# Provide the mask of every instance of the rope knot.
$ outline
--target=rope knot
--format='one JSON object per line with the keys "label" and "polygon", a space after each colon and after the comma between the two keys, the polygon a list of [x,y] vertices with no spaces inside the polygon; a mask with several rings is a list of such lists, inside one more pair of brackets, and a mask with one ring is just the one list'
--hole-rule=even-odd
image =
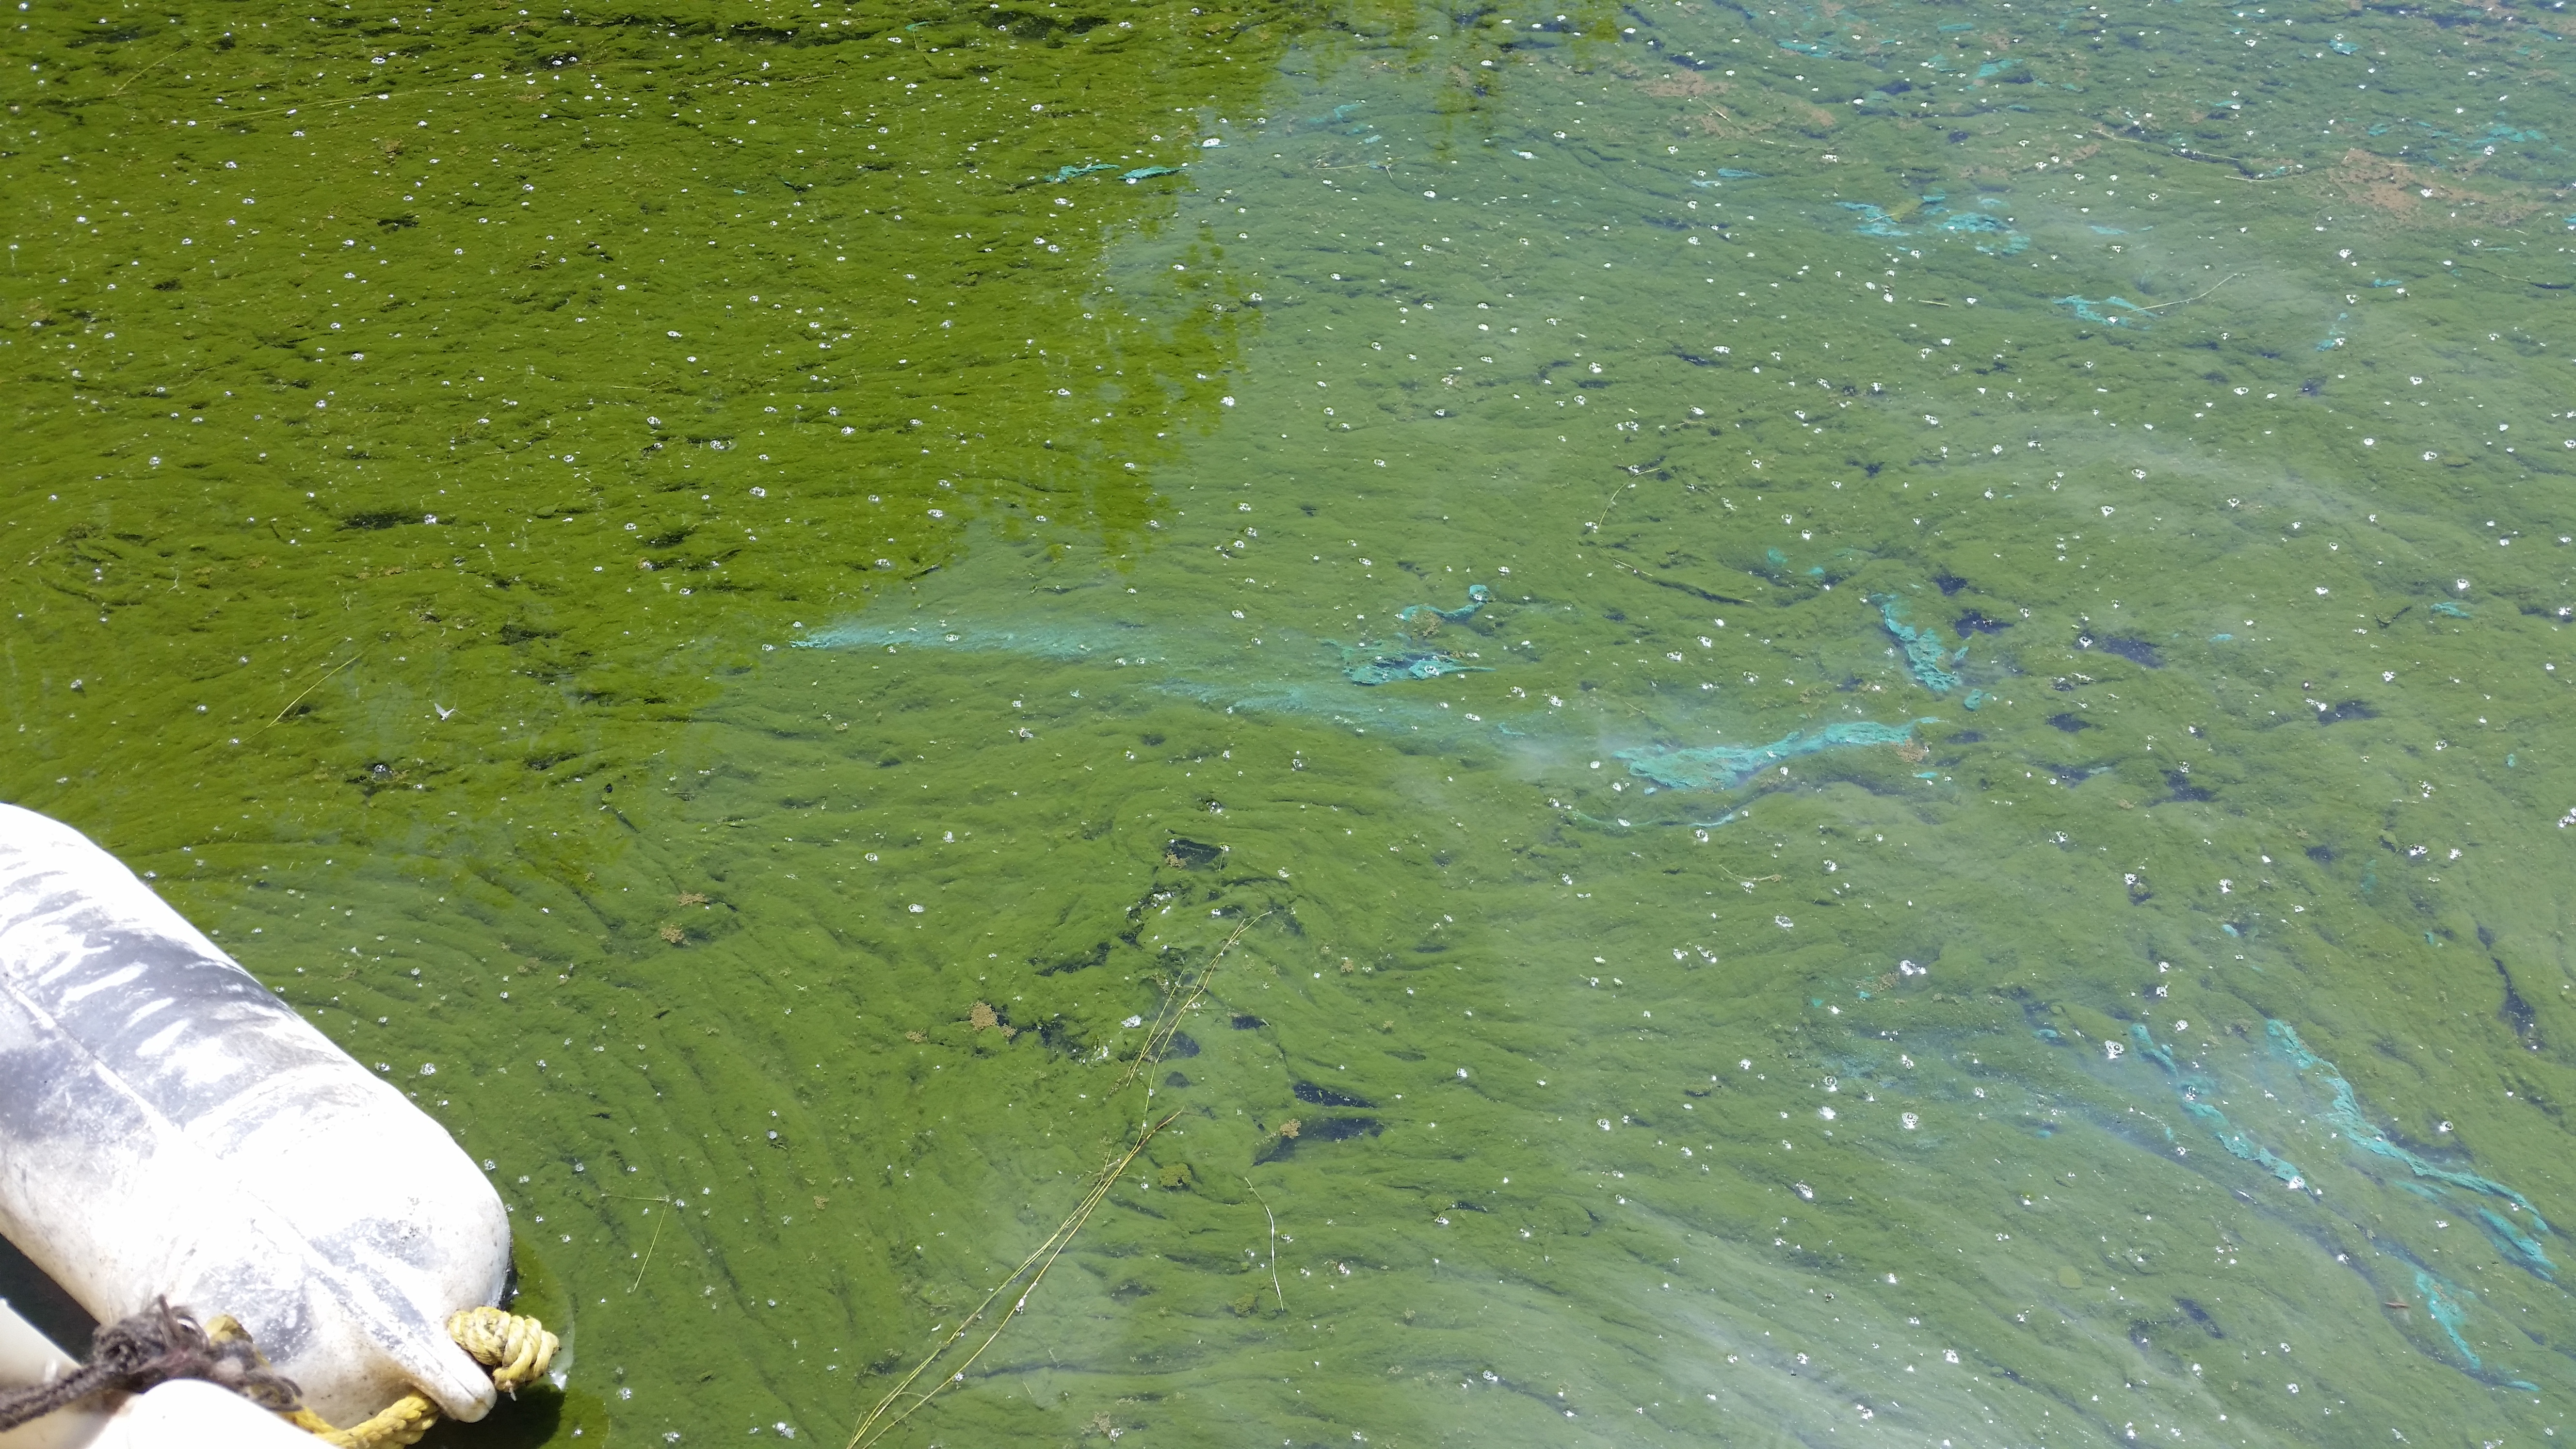
{"label": "rope knot", "polygon": [[542,1376],[561,1343],[536,1319],[492,1307],[478,1307],[453,1314],[445,1325],[452,1338],[476,1361],[491,1370],[496,1389],[509,1394]]}
{"label": "rope knot", "polygon": [[[242,1325],[228,1314],[199,1322],[190,1311],[157,1299],[153,1308],[97,1330],[90,1362],[55,1382],[16,1390],[0,1390],[0,1433],[85,1398],[113,1390],[142,1391],[177,1378],[197,1378],[220,1385],[283,1417],[337,1449],[396,1449],[416,1443],[438,1420],[438,1411],[423,1394],[409,1393],[365,1422],[340,1430],[301,1405],[299,1386],[269,1366]],[[561,1344],[537,1319],[483,1306],[453,1314],[446,1325],[451,1337],[477,1362],[492,1371],[495,1388],[511,1394],[542,1376]]]}
{"label": "rope knot", "polygon": [[158,1298],[152,1307],[96,1331],[90,1363],[49,1384],[0,1392],[0,1431],[11,1429],[80,1400],[112,1390],[142,1391],[173,1379],[194,1378],[220,1384],[277,1413],[296,1411],[301,1393],[295,1383],[269,1367],[234,1320],[222,1314],[201,1325],[188,1308],[175,1308]]}

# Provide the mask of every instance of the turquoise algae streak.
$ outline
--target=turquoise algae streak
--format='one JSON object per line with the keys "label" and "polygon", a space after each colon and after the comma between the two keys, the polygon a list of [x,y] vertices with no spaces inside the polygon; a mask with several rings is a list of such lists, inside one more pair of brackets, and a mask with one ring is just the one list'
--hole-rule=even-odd
{"label": "turquoise algae streak", "polygon": [[1879,605],[1881,621],[1889,633],[1898,640],[1912,675],[1925,688],[1939,695],[1961,686],[1963,680],[1951,667],[1964,659],[1964,647],[1953,653],[1945,648],[1933,632],[1917,627],[1905,621],[1902,601],[1894,595],[1883,595],[1871,601]]}
{"label": "turquoise algae streak", "polygon": [[2552,13],[1917,7],[1465,11],[1015,3],[981,9],[23,11],[1,150],[13,450],[0,471],[6,795],[97,833],[319,1025],[452,1129],[511,1204],[530,1296],[570,1335],[567,1380],[447,1443],[836,1439],[961,1328],[1144,1128],[1167,1120],[1004,1330],[886,1443],[1569,1443],[2542,1442],[2565,1431],[2569,1068],[2567,627],[2566,183]]}

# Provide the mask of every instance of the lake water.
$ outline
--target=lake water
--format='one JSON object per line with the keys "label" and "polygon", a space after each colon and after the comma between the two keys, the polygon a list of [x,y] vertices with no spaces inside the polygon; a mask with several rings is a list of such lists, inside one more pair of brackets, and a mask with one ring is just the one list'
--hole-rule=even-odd
{"label": "lake water", "polygon": [[511,1203],[531,1294],[570,1346],[565,1384],[447,1442],[1033,1444],[2540,1444],[2560,1433],[2576,1382],[2571,894],[2576,162],[2560,8],[2313,4],[1179,5],[76,9],[20,5],[0,164],[7,202],[0,793],[99,837],[318,1024],[450,1127]]}

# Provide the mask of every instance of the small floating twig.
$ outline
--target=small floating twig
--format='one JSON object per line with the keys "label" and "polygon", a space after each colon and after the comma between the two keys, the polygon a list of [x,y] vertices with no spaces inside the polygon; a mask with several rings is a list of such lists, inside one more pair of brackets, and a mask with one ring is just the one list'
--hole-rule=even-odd
{"label": "small floating twig", "polygon": [[[629,1293],[637,1291],[657,1245],[663,1222],[657,1222],[634,1281],[630,1284]],[[622,1198],[660,1204],[674,1211],[680,1210],[685,1206],[673,1198],[614,1193],[604,1194],[613,1198]]]}
{"label": "small floating twig", "polygon": [[[1596,518],[1585,525],[1593,532],[1598,532],[1606,522],[1608,515],[1615,506],[1623,490],[1622,486],[1614,482],[1604,500]],[[1635,484],[1626,484],[1624,488],[1635,488]]]}
{"label": "small floating twig", "polygon": [[363,657],[362,653],[352,655],[309,685],[292,700],[266,725],[262,726],[263,730],[281,721],[312,692],[339,672]]}
{"label": "small floating twig", "polygon": [[1276,1270],[1276,1250],[1277,1234],[1275,1217],[1265,1200],[1247,1176],[1245,1181],[1248,1188],[1262,1205],[1268,1220],[1270,1263],[1274,1289],[1283,1312],[1285,1308],[1284,1293],[1280,1288]]}
{"label": "small floating twig", "polygon": [[137,80],[150,71],[176,57],[180,53],[175,51],[157,59],[134,73],[107,93],[110,99],[120,95]]}
{"label": "small floating twig", "polygon": [[2140,306],[2135,310],[2144,311],[2153,311],[2181,305],[2204,298],[2233,280],[2240,278],[2244,273],[2238,272],[2230,274],[2202,292],[2189,297],[2170,302]]}

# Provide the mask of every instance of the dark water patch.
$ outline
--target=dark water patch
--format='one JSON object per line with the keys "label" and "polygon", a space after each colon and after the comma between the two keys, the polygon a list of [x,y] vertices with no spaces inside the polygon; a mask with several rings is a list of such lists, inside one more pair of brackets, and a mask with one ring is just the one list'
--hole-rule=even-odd
{"label": "dark water patch", "polygon": [[2073,712],[2061,712],[2047,716],[2046,723],[2060,731],[2072,734],[2088,729],[2099,728],[2094,723]]}
{"label": "dark water patch", "polygon": [[2082,649],[2098,649],[2148,668],[2162,668],[2165,664],[2157,647],[2149,641],[2131,636],[2098,636],[2082,635],[2077,638],[2077,646]]}
{"label": "dark water patch", "polygon": [[2528,1049],[2537,1051],[2543,1048],[2535,1013],[2527,1001],[2521,996],[2505,963],[2500,959],[2490,958],[2502,985],[2502,997],[2498,1013],[2499,1019],[2509,1026]]}
{"label": "dark water patch", "polygon": [[1044,960],[1032,958],[1031,962],[1040,976],[1053,976],[1090,969],[1105,963],[1113,950],[1112,942],[1103,938],[1085,950]]}
{"label": "dark water patch", "polygon": [[1492,672],[1489,666],[1469,664],[1447,650],[1423,647],[1348,651],[1344,675],[1357,685],[1375,686],[1405,681],[1425,681],[1458,674]]}
{"label": "dark water patch", "polygon": [[1651,585],[1683,593],[1705,602],[1750,607],[1750,601],[1735,596],[1725,595],[1686,581],[1637,572],[1634,576]]}
{"label": "dark water patch", "polygon": [[1376,1104],[1363,1098],[1320,1086],[1311,1082],[1300,1080],[1292,1085],[1292,1094],[1300,1101],[1322,1106],[1369,1108]]}
{"label": "dark water patch", "polygon": [[2014,621],[1993,619],[1976,609],[1970,609],[1956,619],[1953,626],[1959,638],[1965,640],[1972,634],[1996,634],[2015,626]]}
{"label": "dark water patch", "polygon": [[1382,1135],[1384,1128],[1379,1119],[1363,1116],[1320,1116],[1283,1123],[1269,1136],[1258,1141],[1252,1159],[1255,1165],[1278,1162],[1292,1157],[1302,1150]]}

